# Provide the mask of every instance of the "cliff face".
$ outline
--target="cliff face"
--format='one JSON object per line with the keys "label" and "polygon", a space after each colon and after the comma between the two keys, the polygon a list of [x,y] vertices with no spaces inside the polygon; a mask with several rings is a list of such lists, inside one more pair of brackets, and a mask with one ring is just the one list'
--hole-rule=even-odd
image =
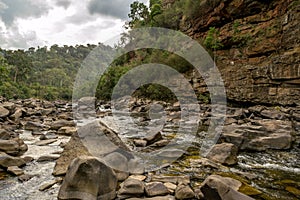
{"label": "cliff face", "polygon": [[266,0],[262,1],[250,0],[203,0],[199,2],[198,11],[193,19],[188,19],[183,15],[180,24],[180,30],[193,38],[203,42],[208,33],[209,27],[214,27],[221,32],[217,39],[223,46],[220,50],[215,51],[216,61],[225,83],[228,99],[237,102],[247,102],[269,104],[291,105],[295,104],[300,105],[300,16],[300,0]]}

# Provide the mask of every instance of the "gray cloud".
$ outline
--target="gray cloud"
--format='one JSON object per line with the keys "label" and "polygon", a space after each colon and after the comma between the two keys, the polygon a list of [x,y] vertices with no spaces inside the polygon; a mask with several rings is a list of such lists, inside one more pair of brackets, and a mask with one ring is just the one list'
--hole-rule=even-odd
{"label": "gray cloud", "polygon": [[71,5],[71,1],[69,0],[57,0],[56,3],[57,6],[60,6],[65,8],[66,9]]}
{"label": "gray cloud", "polygon": [[[99,14],[106,15],[122,19],[126,19],[128,18],[128,14],[130,10],[130,5],[134,0],[92,0],[89,2],[88,9],[91,14]],[[147,2],[147,0],[143,0],[140,2]]]}
{"label": "gray cloud", "polygon": [[0,16],[5,24],[7,25],[5,26],[11,26],[16,18],[41,17],[44,13],[45,15],[50,8],[50,7],[40,1],[24,0],[0,0]]}
{"label": "gray cloud", "polygon": [[0,37],[0,41],[1,47],[9,49],[21,49],[28,48],[32,46],[36,46],[39,44],[43,44],[44,42],[39,39],[35,31],[32,31],[24,33],[20,33],[20,32],[17,26],[13,26],[7,31],[2,33]]}

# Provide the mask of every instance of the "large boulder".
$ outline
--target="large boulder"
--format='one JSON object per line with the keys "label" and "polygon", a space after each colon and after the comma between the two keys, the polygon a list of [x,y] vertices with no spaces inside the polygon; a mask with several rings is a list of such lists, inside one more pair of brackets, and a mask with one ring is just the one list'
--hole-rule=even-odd
{"label": "large boulder", "polygon": [[115,174],[113,170],[104,164],[94,157],[80,157],[75,159],[71,164],[65,177],[59,192],[58,197],[59,200],[72,199],[79,199],[94,200],[98,199],[105,200],[109,200],[114,199],[116,195],[117,179]]}
{"label": "large boulder", "polygon": [[[128,147],[122,141],[115,132],[110,129],[103,124],[96,122],[94,122],[81,127],[78,129],[77,133],[73,134],[69,142],[65,145],[64,150],[60,157],[57,161],[54,170],[53,175],[64,175],[66,172],[68,167],[72,160],[79,156],[87,155],[89,156],[93,155],[103,159],[109,164],[113,165],[114,159],[122,157],[122,161],[125,156],[126,160],[124,162],[128,161],[128,157],[130,157],[130,154],[126,155],[118,155],[123,152],[116,152],[119,148],[124,150],[124,152],[129,151]],[[119,171],[130,169],[130,162],[121,164],[120,167],[127,166],[126,168],[121,168],[123,169]],[[115,169],[119,169],[118,165]]]}
{"label": "large boulder", "polygon": [[254,200],[254,199],[239,192],[238,191],[242,184],[240,181],[228,177],[224,177],[217,175],[212,175],[208,177],[207,177],[200,187],[200,189],[204,196],[204,199],[209,200]]}

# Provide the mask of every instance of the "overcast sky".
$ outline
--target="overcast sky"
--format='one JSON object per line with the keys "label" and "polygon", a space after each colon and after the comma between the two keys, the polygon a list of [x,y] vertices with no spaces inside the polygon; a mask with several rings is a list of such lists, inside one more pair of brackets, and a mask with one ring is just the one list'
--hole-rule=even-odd
{"label": "overcast sky", "polygon": [[[96,44],[99,42],[104,42],[113,37],[119,34],[124,30],[123,26],[126,20],[128,20],[129,6],[135,0],[0,0],[0,48],[7,49],[27,48],[41,46],[50,46],[54,44],[62,45],[91,44]],[[148,0],[139,0],[145,3]]]}

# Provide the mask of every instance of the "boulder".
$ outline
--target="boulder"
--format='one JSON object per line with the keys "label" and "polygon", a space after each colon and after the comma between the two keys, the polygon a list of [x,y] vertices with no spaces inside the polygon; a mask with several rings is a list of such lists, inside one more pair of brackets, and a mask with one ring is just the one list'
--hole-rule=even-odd
{"label": "boulder", "polygon": [[222,144],[218,144],[214,145],[210,152],[208,153],[207,158],[220,163],[223,164],[229,165],[233,165],[237,163],[237,157],[238,149],[234,144],[228,143],[220,143]]}
{"label": "boulder", "polygon": [[101,162],[95,157],[91,157],[83,156],[73,160],[70,166],[59,191],[58,198],[59,200],[70,199],[95,199],[110,200],[114,199],[116,195],[117,179],[115,174],[113,170]]}
{"label": "boulder", "polygon": [[145,189],[146,194],[148,197],[159,196],[163,196],[169,194],[169,190],[168,189],[163,183],[159,182],[153,182],[146,184]]}
{"label": "boulder", "polygon": [[193,199],[195,197],[195,193],[193,191],[189,186],[185,185],[181,185],[177,186],[177,187],[175,191],[175,195],[176,199],[180,200],[187,199]]}
{"label": "boulder", "polygon": [[218,175],[212,175],[208,177],[207,177],[203,183],[201,185],[200,189],[204,196],[204,199],[209,200],[254,200],[254,199],[239,192],[238,191],[242,184],[241,182],[231,178],[227,177],[222,177]]}
{"label": "boulder", "polygon": [[9,140],[11,137],[10,133],[6,130],[4,129],[0,129],[0,140]]}
{"label": "boulder", "polygon": [[[108,128],[103,124],[96,122],[94,122],[79,128],[77,132],[71,138],[67,144],[65,145],[64,150],[60,157],[57,161],[52,175],[64,175],[66,172],[68,167],[72,160],[79,156],[87,155],[88,156],[92,155],[101,158],[105,157],[109,160],[109,154],[112,153],[120,148],[124,150],[129,151],[128,147],[127,147],[114,131]],[[127,160],[130,155],[124,155]],[[130,168],[129,163],[128,162],[128,168]]]}
{"label": "boulder", "polygon": [[14,157],[11,156],[6,154],[7,153],[1,152],[0,153],[0,166],[6,168],[13,166],[19,166],[17,167],[24,166],[26,163],[22,158]]}

